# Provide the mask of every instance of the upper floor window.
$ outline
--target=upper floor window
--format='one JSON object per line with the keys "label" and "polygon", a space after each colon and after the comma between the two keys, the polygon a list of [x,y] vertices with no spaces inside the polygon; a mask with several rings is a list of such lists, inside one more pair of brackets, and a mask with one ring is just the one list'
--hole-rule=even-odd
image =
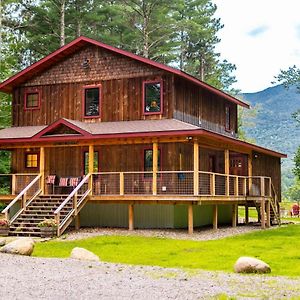
{"label": "upper floor window", "polygon": [[37,168],[38,166],[38,154],[36,153],[26,153],[25,160],[25,167],[28,168]]}
{"label": "upper floor window", "polygon": [[231,131],[231,110],[229,106],[225,106],[225,130],[227,131]]}
{"label": "upper floor window", "polygon": [[160,81],[152,81],[150,82],[144,82],[143,91],[143,106],[144,114],[161,114],[162,112],[162,82]]}
{"label": "upper floor window", "polygon": [[40,107],[40,92],[36,90],[32,90],[34,91],[26,91],[25,94],[25,110],[35,109],[39,109]]}
{"label": "upper floor window", "polygon": [[84,90],[84,117],[99,117],[100,115],[100,87],[98,86],[95,86],[91,87],[85,87]]}

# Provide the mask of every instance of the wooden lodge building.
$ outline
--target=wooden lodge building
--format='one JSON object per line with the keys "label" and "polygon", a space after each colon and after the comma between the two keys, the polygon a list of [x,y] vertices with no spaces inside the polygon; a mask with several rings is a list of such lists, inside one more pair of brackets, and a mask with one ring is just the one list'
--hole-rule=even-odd
{"label": "wooden lodge building", "polygon": [[11,174],[0,174],[0,182],[4,186],[0,200],[11,203],[3,212],[10,221],[10,235],[40,235],[37,223],[46,218],[55,218],[58,223],[58,236],[72,223],[76,226],[127,227],[131,230],[135,228],[187,228],[192,234],[193,228],[211,224],[215,228],[220,224],[229,223],[236,227],[238,205],[246,206],[244,221],[248,222],[248,206],[256,206],[260,212],[261,227],[270,226],[272,221],[280,222],[279,205],[281,190],[280,159],[286,155],[239,140],[237,136],[238,106],[249,108],[247,104],[181,71],[85,37],[80,37],[37,62],[0,84],[0,91],[12,94],[13,127],[0,130],[0,150],[11,151]]}

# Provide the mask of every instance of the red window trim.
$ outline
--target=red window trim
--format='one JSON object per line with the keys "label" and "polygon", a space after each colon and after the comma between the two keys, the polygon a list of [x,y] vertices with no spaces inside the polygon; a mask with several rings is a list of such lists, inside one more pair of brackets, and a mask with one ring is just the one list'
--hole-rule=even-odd
{"label": "red window trim", "polygon": [[[96,84],[94,85],[86,85],[82,87],[82,115],[84,119],[90,119],[97,118],[101,118],[102,108],[101,101],[103,97],[102,96],[102,84]],[[99,111],[98,115],[94,116],[85,116],[85,93],[86,89],[91,89],[93,88],[98,88],[99,90]]]}
{"label": "red window trim", "polygon": [[[24,111],[31,110],[39,110],[41,106],[41,93],[40,89],[36,88],[29,88],[31,89],[26,89],[24,93]],[[32,107],[27,107],[27,95],[29,94],[38,94],[38,106]]]}
{"label": "red window trim", "polygon": [[[39,153],[37,152],[25,152],[24,162],[25,168],[26,169],[31,169],[31,170],[33,169],[38,170],[39,168]],[[27,156],[29,155],[37,155],[37,167],[28,167],[27,164]]]}
{"label": "red window trim", "polygon": [[[231,132],[231,107],[229,105],[225,105],[225,131],[227,132]],[[229,119],[229,124],[227,124],[227,111],[228,109]]]}
{"label": "red window trim", "polygon": [[[143,83],[142,101],[142,109],[143,115],[162,115],[163,113],[163,90],[164,92],[163,85],[163,80],[161,79],[157,80],[144,80]],[[160,97],[160,111],[158,112],[145,112],[145,88],[146,84],[150,84],[148,83],[160,83],[160,92],[161,90]]]}
{"label": "red window trim", "polygon": [[[149,171],[145,171],[145,151],[150,150],[154,151],[153,150],[153,147],[143,147],[142,154],[143,170],[143,172],[147,172]],[[162,149],[160,145],[158,148],[158,150],[160,153],[160,160],[159,158],[160,166],[159,171],[162,171]],[[145,173],[143,174],[143,178],[146,182],[148,180],[152,181],[152,177],[145,177]],[[161,175],[156,178],[159,180],[163,179],[162,178],[162,174],[159,174]]]}
{"label": "red window trim", "polygon": [[[86,150],[83,151],[82,167],[82,174],[83,176],[86,175],[85,172],[85,154],[90,152]],[[100,154],[98,150],[97,150],[95,151],[94,152],[94,153],[98,153],[98,168],[97,172],[100,172],[100,165],[99,156]]]}

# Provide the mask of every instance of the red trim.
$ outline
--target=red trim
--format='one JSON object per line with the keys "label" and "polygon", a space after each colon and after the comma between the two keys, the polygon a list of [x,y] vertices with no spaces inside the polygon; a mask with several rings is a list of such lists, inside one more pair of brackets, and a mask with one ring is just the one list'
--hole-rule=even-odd
{"label": "red trim", "polygon": [[129,133],[110,134],[94,135],[89,134],[85,136],[51,137],[44,137],[40,138],[36,135],[31,138],[2,139],[0,139],[0,144],[29,143],[42,143],[47,142],[51,143],[56,142],[78,141],[89,140],[94,139],[94,140],[127,138],[146,137],[152,137],[175,136],[203,136],[210,137],[223,142],[226,143],[244,147],[249,148],[252,150],[267,154],[272,156],[286,158],[288,155],[265,148],[242,141],[229,137],[225,136],[202,129],[197,129],[193,130],[166,131],[160,132],[151,132]]}
{"label": "red trim", "polygon": [[[27,88],[24,93],[24,111],[39,110],[41,106],[41,91],[37,88]],[[31,94],[37,94],[38,96],[38,105],[33,107],[27,107],[27,96]]]}
{"label": "red trim", "polygon": [[[102,86],[101,84],[97,84],[95,85],[87,85],[83,86],[82,95],[82,115],[84,119],[90,119],[97,118],[101,118],[102,110],[102,90]],[[85,93],[86,89],[91,89],[93,88],[98,88],[99,92],[99,98],[98,100],[99,102],[98,113],[99,111],[98,115],[92,116],[85,116]]]}
{"label": "red trim", "polygon": [[94,40],[86,37],[81,36],[73,41],[50,54],[27,68],[13,76],[9,78],[5,81],[0,84],[0,91],[8,93],[12,91],[13,87],[25,81],[34,75],[45,70],[55,63],[70,55],[70,54],[87,45],[88,44],[92,44],[102,48],[113,52],[133,59],[171,73],[192,82],[221,97],[244,107],[249,108],[250,106],[242,101],[231,96],[222,91],[218,90],[215,88],[182,71],[162,64],[151,60],[117,48],[108,45]]}
{"label": "red trim", "polygon": [[[48,140],[56,140],[61,138],[56,136],[54,137],[48,136],[44,136],[44,135],[57,127],[62,124],[72,129],[77,132],[84,137],[88,137],[92,135],[88,132],[69,122],[65,119],[59,119],[39,132],[30,139],[32,139],[37,140],[35,139]],[[66,136],[62,137],[63,140],[67,140],[74,137],[71,136],[67,137]],[[75,138],[78,138],[76,135]]]}
{"label": "red trim", "polygon": [[[32,169],[38,170],[39,168],[39,153],[37,152],[25,152],[24,162],[25,166],[25,169],[29,169],[34,170]],[[37,155],[37,167],[28,167],[27,164],[27,159],[28,155]]]}
{"label": "red trim", "polygon": [[[162,115],[163,113],[163,91],[164,93],[163,84],[163,80],[161,79],[159,80],[147,80],[143,81],[143,85],[142,100],[142,105],[143,105],[142,109],[143,115]],[[146,112],[145,109],[145,95],[146,97],[145,89],[147,84],[153,84],[155,83],[159,83],[160,85],[160,111],[156,112]]]}

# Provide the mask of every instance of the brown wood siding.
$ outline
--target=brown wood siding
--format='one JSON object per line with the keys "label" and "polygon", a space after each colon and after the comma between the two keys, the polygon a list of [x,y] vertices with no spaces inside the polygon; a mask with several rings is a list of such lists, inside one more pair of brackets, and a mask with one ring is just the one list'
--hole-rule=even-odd
{"label": "brown wood siding", "polygon": [[272,181],[278,196],[280,200],[281,198],[281,162],[280,158],[270,156],[259,153],[255,154],[254,154],[252,163],[253,167],[253,176],[268,176],[272,178]]}
{"label": "brown wood siding", "polygon": [[[24,110],[24,94],[27,87],[21,87],[14,90],[13,117],[13,126],[24,126],[47,125],[52,123],[60,118],[65,118],[89,122],[100,121],[121,121],[147,119],[172,118],[172,76],[163,76],[163,115],[149,115],[145,116],[143,113],[142,89],[144,80],[153,80],[157,77],[143,77],[126,79],[110,80],[96,82],[70,83],[41,86],[41,109],[29,110]],[[85,119],[83,115],[83,87],[87,85],[101,84],[100,114],[100,118]]]}
{"label": "brown wood siding", "polygon": [[185,80],[179,80],[178,77],[175,81],[175,99],[174,118],[200,126],[206,129],[221,133],[230,135],[232,134],[225,131],[225,106],[229,106],[231,111],[231,129],[235,134],[237,131],[237,105],[221,98],[206,91],[202,88]]}

